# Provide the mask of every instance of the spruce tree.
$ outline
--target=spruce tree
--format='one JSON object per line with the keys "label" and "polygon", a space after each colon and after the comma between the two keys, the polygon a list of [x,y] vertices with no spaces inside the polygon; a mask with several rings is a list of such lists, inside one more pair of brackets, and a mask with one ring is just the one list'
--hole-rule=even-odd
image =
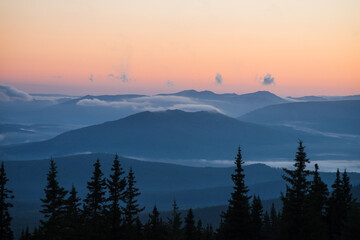
{"label": "spruce tree", "polygon": [[270,213],[271,232],[271,239],[278,239],[280,228],[280,217],[276,210],[274,203],[272,203]]}
{"label": "spruce tree", "polygon": [[63,234],[64,228],[65,206],[66,202],[65,197],[67,192],[64,188],[59,186],[57,179],[57,167],[54,160],[51,158],[49,171],[47,175],[47,184],[44,190],[45,194],[45,198],[41,199],[42,205],[41,204],[42,209],[40,211],[43,215],[43,220],[41,220],[40,233],[44,238],[49,239],[61,239],[60,235]]}
{"label": "spruce tree", "polygon": [[173,205],[173,210],[171,216],[171,218],[168,218],[169,233],[170,239],[175,240],[180,239],[181,237],[182,230],[181,229],[182,222],[181,219],[181,214],[179,211],[176,200],[174,200]]}
{"label": "spruce tree", "polygon": [[97,159],[93,166],[94,168],[93,176],[91,177],[91,181],[87,182],[87,186],[88,192],[86,197],[84,200],[84,214],[85,226],[84,233],[87,239],[105,239],[104,218],[104,209],[106,202],[105,193],[106,195],[106,183],[102,173],[99,159]]}
{"label": "spruce tree", "polygon": [[9,201],[9,199],[13,199],[14,197],[11,190],[7,189],[6,185],[8,181],[5,170],[4,166],[4,162],[1,163],[0,174],[0,239],[5,240],[11,240],[14,238],[12,229],[11,228],[11,221],[12,219],[9,212],[9,208],[13,207],[13,206]]}
{"label": "spruce tree", "polygon": [[235,173],[231,175],[232,180],[234,183],[234,190],[231,195],[231,199],[229,201],[229,205],[227,211],[223,213],[223,217],[224,221],[220,229],[221,234],[224,238],[229,240],[234,239],[238,239],[240,236],[245,239],[250,239],[251,235],[250,222],[250,210],[249,201],[250,197],[247,196],[248,190],[247,186],[245,184],[244,177],[245,179],[244,171],[242,166],[244,163],[242,159],[241,150],[239,146],[237,156],[235,162],[236,167],[235,169]]}
{"label": "spruce tree", "polygon": [[19,239],[20,240],[30,240],[31,238],[31,234],[30,234],[28,226],[27,226],[24,232],[24,229],[22,230],[21,235]]}
{"label": "spruce tree", "polygon": [[262,228],[263,208],[261,200],[259,196],[256,196],[254,195],[251,207],[251,215],[252,235],[252,239],[257,240],[259,240],[263,238]]}
{"label": "spruce tree", "polygon": [[146,227],[146,239],[151,240],[157,240],[166,239],[165,230],[162,220],[160,217],[160,214],[158,210],[157,209],[156,205],[155,205],[151,214],[149,214],[149,220]]}
{"label": "spruce tree", "polygon": [[272,231],[270,217],[268,211],[265,211],[263,221],[263,238],[264,240],[268,240],[273,239],[272,236]]}
{"label": "spruce tree", "polygon": [[214,238],[214,233],[212,225],[208,224],[207,223],[204,235],[204,238],[202,239],[207,240],[213,240]]}
{"label": "spruce tree", "polygon": [[197,223],[196,230],[195,239],[197,240],[201,240],[203,235],[203,230],[202,221],[199,219]]}
{"label": "spruce tree", "polygon": [[140,194],[139,189],[135,187],[136,179],[135,181],[135,176],[133,171],[131,167],[130,169],[127,178],[127,185],[126,189],[124,193],[124,197],[125,207],[122,208],[124,215],[124,223],[126,230],[126,239],[135,239],[136,233],[136,228],[137,228],[141,227],[141,223],[139,219],[138,214],[144,210],[144,208],[140,208],[138,203],[137,202],[137,198]]}
{"label": "spruce tree", "polygon": [[302,240],[308,238],[308,233],[306,232],[308,221],[307,217],[306,208],[310,184],[307,178],[312,173],[308,170],[306,170],[306,164],[310,162],[306,155],[302,141],[299,141],[299,145],[297,153],[295,159],[294,170],[291,170],[284,168],[285,175],[283,175],[283,179],[288,183],[286,187],[286,194],[281,197],[283,204],[282,218],[281,235],[282,239]]}
{"label": "spruce tree", "polygon": [[77,192],[73,184],[71,190],[69,193],[70,194],[67,200],[66,201],[66,214],[65,218],[66,232],[66,238],[69,239],[79,239],[80,234],[79,230],[81,226],[80,222],[82,221],[81,216],[81,212],[80,208],[79,208],[81,204],[80,202],[81,198],[77,197]]}
{"label": "spruce tree", "polygon": [[336,240],[341,239],[342,232],[344,225],[344,218],[345,220],[344,214],[346,210],[344,201],[343,190],[343,185],[339,169],[337,169],[336,176],[335,180],[331,187],[333,189],[329,198],[328,203],[326,216],[327,222],[329,229],[329,239],[332,240]]}
{"label": "spruce tree", "polygon": [[308,215],[309,222],[307,232],[312,233],[307,236],[309,240],[313,239],[315,240],[328,239],[328,231],[327,226],[325,220],[325,215],[326,205],[328,197],[329,192],[326,184],[321,180],[319,172],[319,168],[317,164],[315,164],[315,170],[313,174],[313,179],[310,187],[308,203],[306,211]]}
{"label": "spruce tree", "polygon": [[196,233],[195,222],[193,212],[191,208],[190,208],[187,213],[187,215],[184,220],[184,239],[187,240],[195,240],[196,238]]}
{"label": "spruce tree", "polygon": [[107,200],[108,201],[108,205],[106,209],[107,220],[110,230],[109,234],[111,239],[119,239],[121,236],[121,228],[122,214],[121,205],[124,201],[124,192],[126,185],[126,180],[123,176],[124,172],[120,164],[118,155],[116,153],[114,160],[111,170],[112,172],[107,182],[107,187],[109,192],[109,196]]}

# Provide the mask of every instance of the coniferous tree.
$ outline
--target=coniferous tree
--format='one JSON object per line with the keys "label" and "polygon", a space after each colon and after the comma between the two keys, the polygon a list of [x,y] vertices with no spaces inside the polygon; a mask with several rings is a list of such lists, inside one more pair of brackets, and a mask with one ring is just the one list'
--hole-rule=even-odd
{"label": "coniferous tree", "polygon": [[104,226],[104,217],[103,215],[106,202],[105,193],[106,195],[106,183],[101,170],[101,165],[99,159],[97,159],[93,166],[94,166],[93,176],[91,177],[91,181],[87,182],[87,186],[88,192],[86,197],[84,200],[84,212],[85,228],[84,230],[85,238],[90,239],[105,239]]}
{"label": "coniferous tree", "polygon": [[196,238],[196,233],[195,222],[193,212],[191,208],[188,211],[187,215],[184,220],[184,236],[185,240],[195,240]]}
{"label": "coniferous tree", "polygon": [[181,218],[181,214],[179,211],[176,200],[174,200],[173,205],[173,209],[172,213],[171,218],[168,218],[169,234],[170,239],[172,240],[176,240],[181,238],[181,234],[182,232],[181,227],[182,223]]}
{"label": "coniferous tree", "polygon": [[165,228],[163,224],[161,217],[160,219],[160,214],[158,210],[157,209],[156,205],[155,205],[151,214],[149,214],[149,220],[146,226],[146,239],[151,240],[157,240],[166,239]]}
{"label": "coniferous tree", "polygon": [[203,235],[203,230],[202,221],[200,220],[199,219],[197,223],[196,230],[195,239],[197,240],[201,240]]}
{"label": "coniferous tree", "polygon": [[45,198],[41,199],[42,203],[42,209],[40,211],[43,215],[44,220],[41,220],[40,233],[44,238],[49,239],[61,239],[60,235],[63,234],[64,228],[64,219],[66,210],[65,207],[66,202],[65,197],[67,192],[64,188],[59,186],[57,179],[57,166],[52,158],[50,161],[50,167],[49,171],[47,175],[47,184],[44,190],[45,194]]}
{"label": "coniferous tree", "polygon": [[250,222],[250,210],[249,201],[250,197],[247,196],[248,190],[247,186],[245,186],[244,177],[245,179],[244,171],[242,166],[244,162],[243,163],[240,146],[237,155],[235,162],[236,167],[235,174],[230,175],[234,184],[234,190],[231,195],[231,199],[229,201],[229,205],[227,211],[223,213],[223,217],[224,221],[220,230],[221,234],[224,238],[229,240],[234,239],[238,239],[240,235],[243,239],[250,239],[251,235]]}
{"label": "coniferous tree", "polygon": [[272,231],[270,217],[268,211],[265,211],[263,221],[263,238],[264,240],[268,240],[273,239],[272,236]]}
{"label": "coniferous tree", "polygon": [[9,212],[9,208],[13,207],[13,205],[7,200],[11,199],[15,198],[14,197],[11,190],[7,189],[6,184],[8,182],[8,178],[6,176],[5,167],[4,169],[4,164],[2,161],[0,171],[0,239],[5,240],[10,240],[14,238],[12,229],[11,228],[11,221],[12,219]]}
{"label": "coniferous tree", "polygon": [[327,211],[326,216],[327,222],[329,229],[329,238],[330,240],[334,240],[341,239],[342,232],[344,224],[344,218],[345,208],[343,192],[343,184],[340,176],[340,172],[338,168],[336,174],[336,178],[334,182],[331,187],[333,189],[330,197],[328,201]]}
{"label": "coniferous tree", "polygon": [[317,164],[315,164],[315,170],[313,174],[313,179],[311,183],[309,194],[308,205],[306,210],[308,217],[309,222],[307,232],[312,233],[307,236],[309,240],[313,239],[315,240],[328,239],[328,231],[325,219],[326,202],[327,202],[329,192],[326,184],[321,180],[319,172],[319,168]]}
{"label": "coniferous tree", "polygon": [[272,203],[270,213],[271,232],[271,239],[277,239],[279,235],[280,227],[280,219],[279,215],[276,210],[274,203]]}
{"label": "coniferous tree", "polygon": [[286,194],[281,197],[283,204],[282,218],[281,235],[282,239],[302,240],[308,238],[308,233],[306,232],[308,221],[306,211],[305,213],[307,203],[306,202],[308,198],[310,183],[307,179],[311,172],[308,170],[306,170],[306,164],[310,162],[306,155],[302,141],[299,141],[299,145],[297,153],[295,159],[294,170],[290,170],[285,168],[283,169],[286,175],[283,175],[283,179],[288,183],[286,187]]}
{"label": "coniferous tree", "polygon": [[139,189],[135,187],[136,179],[135,181],[135,176],[133,171],[131,167],[130,169],[127,178],[127,185],[126,189],[124,193],[124,197],[125,207],[122,208],[124,215],[124,224],[126,228],[126,239],[136,239],[135,236],[136,232],[139,232],[135,229],[141,227],[141,223],[139,219],[138,214],[144,210],[144,208],[140,208],[138,203],[137,202],[137,198],[140,194]]}
{"label": "coniferous tree", "polygon": [[207,240],[213,240],[215,238],[213,229],[212,225],[208,224],[207,223],[204,235],[204,238],[202,239]]}
{"label": "coniferous tree", "polygon": [[80,202],[81,198],[77,197],[77,192],[73,184],[71,190],[69,193],[70,194],[66,202],[66,213],[65,218],[66,234],[65,234],[67,239],[79,239],[80,234],[79,230],[81,226],[80,222],[82,221],[81,216],[81,212],[80,208],[79,208],[81,204]]}
{"label": "coniferous tree", "polygon": [[254,195],[251,207],[251,215],[252,235],[252,239],[257,240],[259,240],[263,238],[262,228],[263,208],[261,200],[259,196],[256,196]]}
{"label": "coniferous tree", "polygon": [[30,240],[31,238],[31,234],[30,234],[28,226],[27,226],[25,230],[23,229],[21,233],[21,235],[19,239],[20,240]]}
{"label": "coniferous tree", "polygon": [[109,238],[115,239],[119,239],[121,237],[121,233],[122,213],[121,205],[124,201],[124,192],[126,185],[126,179],[121,176],[125,173],[122,168],[118,159],[118,155],[116,154],[113,164],[111,169],[112,173],[107,181],[107,186],[109,193],[108,201],[109,203],[106,209],[106,212],[108,223],[110,230],[109,234]]}

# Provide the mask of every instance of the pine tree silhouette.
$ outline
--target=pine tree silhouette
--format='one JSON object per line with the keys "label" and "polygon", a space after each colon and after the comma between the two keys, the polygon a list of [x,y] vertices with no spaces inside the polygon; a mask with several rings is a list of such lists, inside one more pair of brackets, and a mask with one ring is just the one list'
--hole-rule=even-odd
{"label": "pine tree silhouette", "polygon": [[315,164],[315,170],[313,174],[313,179],[310,187],[308,203],[306,211],[307,215],[308,213],[308,218],[309,222],[307,232],[312,232],[308,237],[309,240],[313,239],[315,240],[328,239],[328,231],[325,219],[326,204],[327,202],[329,192],[326,184],[321,180],[319,172],[319,168],[317,164]]}
{"label": "pine tree silhouette", "polygon": [[168,218],[169,232],[170,239],[175,240],[180,239],[182,234],[181,226],[182,224],[181,218],[181,214],[179,211],[176,200],[174,200],[173,205],[173,209],[172,213],[171,218]]}
{"label": "pine tree silhouette", "polygon": [[4,166],[4,162],[1,163],[0,174],[0,239],[5,240],[11,240],[14,238],[12,229],[11,228],[11,223],[12,217],[11,217],[8,209],[14,206],[7,200],[11,199],[15,198],[14,197],[11,190],[7,189],[6,185],[8,181],[5,170]]}
{"label": "pine tree silhouette", "polygon": [[263,212],[263,208],[261,200],[259,196],[255,196],[254,194],[251,208],[251,215],[252,235],[252,239],[257,240],[259,240],[263,238],[263,228],[262,224]]}
{"label": "pine tree silhouette", "polygon": [[140,222],[138,214],[144,210],[146,208],[140,208],[138,203],[137,202],[137,198],[140,194],[139,189],[135,187],[136,179],[135,181],[135,176],[133,171],[131,167],[130,169],[127,178],[127,185],[126,189],[124,193],[124,197],[125,207],[122,208],[124,215],[124,223],[126,230],[126,239],[136,239],[136,235],[139,230],[135,230],[141,228],[141,222]]}
{"label": "pine tree silhouette", "polygon": [[191,208],[190,208],[187,213],[187,215],[184,220],[185,225],[184,226],[184,239],[187,240],[195,240],[196,238],[196,233],[195,222],[193,212]]}
{"label": "pine tree silhouette", "polygon": [[247,186],[245,186],[244,177],[245,179],[244,171],[242,166],[244,162],[243,162],[241,153],[241,149],[239,146],[237,156],[235,162],[236,167],[235,174],[230,175],[234,184],[234,190],[231,195],[231,199],[229,201],[229,205],[227,211],[223,215],[223,219],[224,221],[220,230],[221,234],[224,238],[229,240],[236,239],[240,236],[245,239],[251,239],[250,218],[250,210],[249,201],[250,197],[247,196],[248,190]]}
{"label": "pine tree silhouette", "polygon": [[124,172],[120,164],[118,155],[116,153],[114,160],[111,170],[112,172],[107,182],[107,187],[109,192],[109,196],[107,200],[108,204],[106,208],[106,211],[108,226],[110,229],[109,238],[114,239],[119,239],[121,236],[122,212],[121,206],[124,202],[124,193],[126,185],[126,178],[121,176],[125,173]]}
{"label": "pine tree silhouette", "polygon": [[105,239],[104,218],[104,209],[106,202],[105,193],[106,195],[106,183],[102,173],[99,159],[97,159],[93,166],[94,168],[93,176],[91,177],[91,181],[87,182],[88,193],[84,201],[84,214],[85,226],[84,233],[87,239]]}
{"label": "pine tree silhouette", "polygon": [[57,167],[54,160],[51,158],[49,171],[47,175],[47,184],[44,190],[45,194],[45,198],[41,199],[42,205],[41,204],[42,209],[40,211],[43,215],[43,220],[41,220],[40,233],[43,237],[50,240],[55,239],[62,239],[58,236],[63,233],[64,229],[64,219],[66,210],[65,207],[66,202],[65,197],[67,192],[64,188],[59,186],[57,179]]}
{"label": "pine tree silhouette", "polygon": [[71,190],[69,193],[70,194],[67,200],[66,201],[66,213],[65,218],[66,234],[65,234],[67,239],[79,239],[80,237],[80,233],[79,229],[81,228],[81,224],[82,220],[80,206],[81,205],[80,201],[81,199],[77,196],[77,192],[73,184]]}
{"label": "pine tree silhouette", "polygon": [[157,209],[156,205],[155,205],[151,214],[149,214],[149,220],[146,226],[146,239],[151,240],[158,240],[167,239],[166,236],[166,231],[161,218],[160,219],[160,214],[158,210]]}
{"label": "pine tree silhouette", "polygon": [[297,153],[295,159],[294,170],[291,170],[284,168],[285,175],[283,175],[283,179],[288,183],[286,187],[286,194],[281,196],[283,203],[281,234],[282,239],[302,240],[307,238],[308,234],[306,230],[308,222],[307,215],[305,211],[306,202],[308,198],[310,183],[307,179],[311,172],[308,170],[306,170],[306,164],[310,162],[306,155],[302,141],[299,141],[299,145]]}

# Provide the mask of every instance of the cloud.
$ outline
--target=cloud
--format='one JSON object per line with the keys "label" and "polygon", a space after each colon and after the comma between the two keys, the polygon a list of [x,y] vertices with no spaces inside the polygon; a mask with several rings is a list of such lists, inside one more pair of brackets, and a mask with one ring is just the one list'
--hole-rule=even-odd
{"label": "cloud", "polygon": [[94,82],[93,75],[94,74],[90,74],[89,80],[91,80],[89,81],[93,83]]}
{"label": "cloud", "polygon": [[169,80],[166,82],[166,85],[169,87],[173,87],[175,85],[173,81]]}
{"label": "cloud", "polygon": [[274,77],[272,77],[272,75],[268,73],[268,74],[265,75],[262,82],[260,82],[264,85],[275,85]]}
{"label": "cloud", "polygon": [[9,85],[1,84],[0,82],[0,102],[19,101],[30,101],[34,99],[27,93],[17,89]]}
{"label": "cloud", "polygon": [[153,104],[161,104],[180,103],[194,103],[194,100],[188,97],[178,96],[167,96],[157,95],[155,96],[146,96],[142,97],[132,98],[131,101],[138,102],[145,102]]}
{"label": "cloud", "polygon": [[168,108],[172,110],[174,110],[175,109],[192,112],[201,111],[209,111],[214,112],[223,113],[221,110],[211,105],[199,104],[177,104],[172,107]]}
{"label": "cloud", "polygon": [[141,107],[145,104],[141,103],[132,102],[124,101],[105,101],[95,98],[93,99],[83,99],[77,102],[76,104],[82,106],[101,106],[105,107],[122,108],[131,108],[136,109],[137,107]]}
{"label": "cloud", "polygon": [[118,79],[116,80],[120,80],[125,83],[126,83],[132,80],[135,81],[135,78],[134,80],[129,78],[128,77],[126,73],[125,72],[123,73],[122,74],[118,76],[112,73],[108,74],[108,77]]}
{"label": "cloud", "polygon": [[178,96],[146,96],[144,97],[140,97],[119,101],[106,101],[95,98],[91,99],[83,99],[77,102],[77,105],[82,106],[98,106],[102,107],[123,108],[129,108],[136,111],[162,111],[170,109],[171,110],[177,109],[180,110],[192,112],[199,111],[206,111],[217,112],[222,113],[222,111],[214,106],[203,104],[196,102],[190,98]]}
{"label": "cloud", "polygon": [[223,78],[221,74],[217,73],[215,77],[215,82],[216,84],[220,84],[220,86],[223,82]]}

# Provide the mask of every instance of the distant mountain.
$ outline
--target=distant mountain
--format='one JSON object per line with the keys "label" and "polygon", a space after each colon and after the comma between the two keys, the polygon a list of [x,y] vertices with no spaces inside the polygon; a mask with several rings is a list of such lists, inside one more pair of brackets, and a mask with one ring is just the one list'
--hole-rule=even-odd
{"label": "distant mountain", "polygon": [[238,118],[243,121],[247,121],[261,124],[276,125],[291,125],[299,127],[313,129],[323,132],[356,135],[360,135],[360,100],[350,100],[346,101],[337,101],[315,102],[303,102],[291,103],[268,106],[251,112]]}
{"label": "distant mountain", "polygon": [[106,152],[110,153],[117,152],[124,156],[133,156],[154,159],[197,159],[224,160],[233,159],[234,153],[240,144],[243,148],[248,159],[252,160],[282,158],[292,158],[296,150],[298,139],[303,139],[309,147],[310,153],[346,153],[351,157],[359,152],[355,144],[350,141],[346,141],[327,137],[314,135],[298,131],[285,127],[268,127],[241,121],[213,112],[186,112],[178,110],[169,110],[161,112],[143,112],[118,120],[70,131],[46,141],[0,147],[0,159],[23,159],[40,158],[90,152]]}
{"label": "distant mountain", "polygon": [[[177,109],[189,111],[198,111],[202,110],[211,111],[218,111],[230,116],[235,117],[256,109],[273,104],[284,103],[288,101],[269,92],[264,91],[240,95],[234,94],[219,94],[209,91],[204,91],[186,90],[181,92],[169,94],[161,94],[150,96],[133,94],[117,95],[88,95],[81,97],[76,97],[63,95],[43,94],[36,94],[32,95],[36,100],[25,103],[6,103],[0,104],[0,110],[2,110],[4,116],[0,117],[0,122],[7,123],[33,124],[35,123],[68,125],[66,124],[89,125],[96,124],[124,117],[147,110],[152,111],[157,111],[171,109]],[[22,107],[26,104],[26,108]]]}

